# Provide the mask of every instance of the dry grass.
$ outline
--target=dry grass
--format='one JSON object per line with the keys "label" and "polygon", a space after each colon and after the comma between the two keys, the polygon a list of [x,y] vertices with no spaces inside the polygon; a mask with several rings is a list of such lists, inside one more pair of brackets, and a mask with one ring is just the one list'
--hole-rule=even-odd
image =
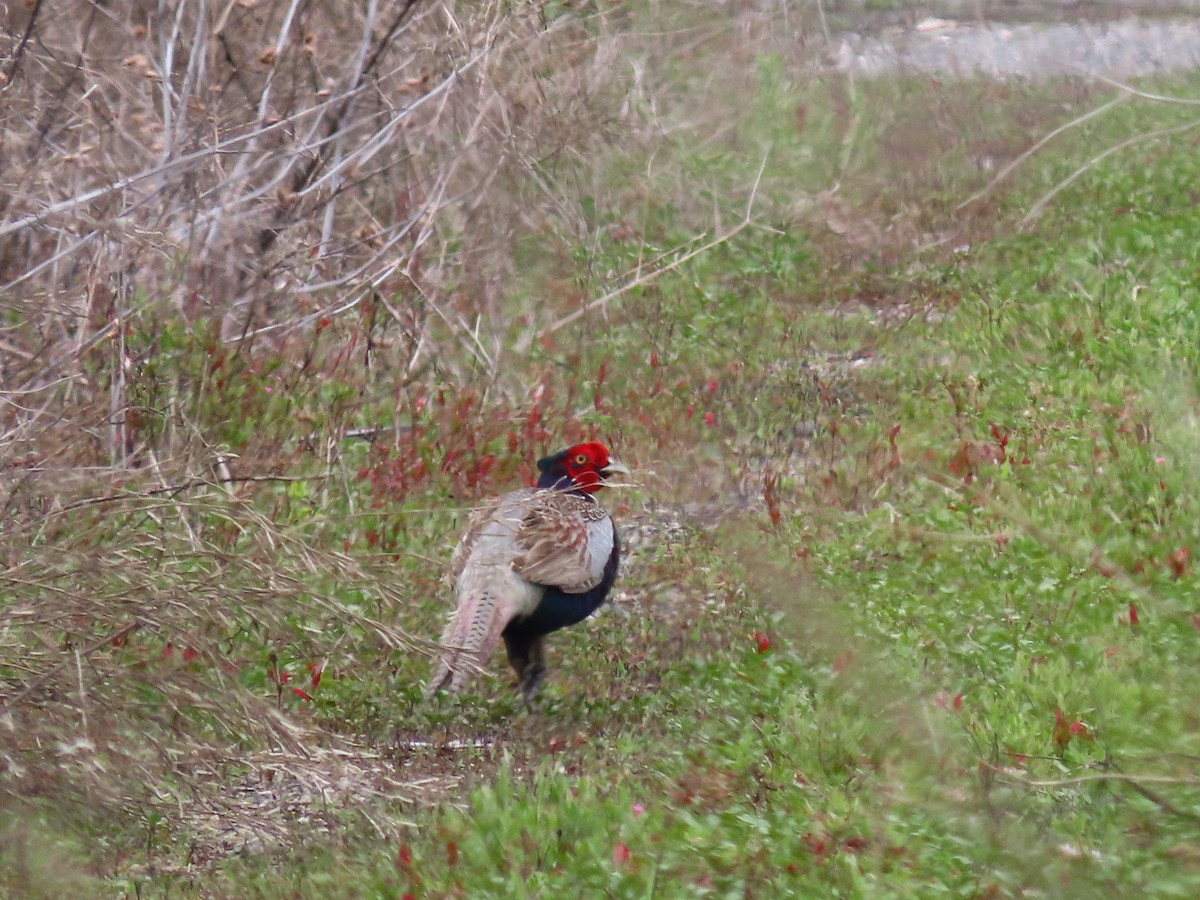
{"label": "dry grass", "polygon": [[332,6],[280,2],[229,4],[219,11],[185,3],[107,8],[91,3],[37,3],[25,14],[34,39],[22,44],[15,30],[6,76],[0,275],[9,310],[8,375],[26,392],[71,375],[81,357],[121,338],[121,326],[148,310],[180,317],[187,324],[216,322],[226,344],[280,347],[300,328],[361,308],[366,298],[385,297],[385,311],[409,338],[397,363],[415,369],[431,320],[443,321],[478,356],[490,352],[472,340],[466,323],[479,314],[499,315],[496,293],[520,211],[514,181],[557,147],[581,151],[604,134],[590,101],[602,92],[603,61],[578,59],[592,43],[577,25],[547,23],[534,7],[508,14],[503,4],[406,3],[372,5],[368,18]]}

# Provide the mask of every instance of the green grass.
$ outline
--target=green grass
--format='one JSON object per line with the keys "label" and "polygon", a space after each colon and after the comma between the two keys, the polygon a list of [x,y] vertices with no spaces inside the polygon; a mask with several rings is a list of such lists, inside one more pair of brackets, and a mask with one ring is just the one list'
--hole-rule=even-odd
{"label": "green grass", "polygon": [[[404,430],[393,447],[350,446],[333,478],[278,485],[256,499],[277,530],[268,544],[233,517],[239,503],[200,511],[228,538],[223,565],[163,568],[164,584],[237,596],[200,631],[201,660],[163,663],[163,634],[134,634],[104,665],[166,671],[166,682],[141,684],[155,725],[214,738],[228,728],[220,703],[194,709],[169,689],[177,684],[260,695],[314,735],[344,735],[378,755],[398,781],[439,785],[426,799],[341,803],[292,821],[276,850],[195,861],[196,827],[163,803],[125,797],[118,825],[82,818],[61,829],[36,800],[37,823],[0,822],[0,889],[27,897],[103,889],[128,896],[818,896],[843,897],[1194,896],[1200,888],[1200,724],[1195,706],[1200,625],[1191,552],[1200,550],[1200,503],[1196,502],[1200,236],[1197,137],[1189,132],[1108,158],[1061,194],[1025,234],[1012,227],[1017,214],[1093,152],[1142,129],[1185,121],[1186,110],[1131,104],[1064,141],[964,219],[968,251],[918,254],[900,239],[837,258],[842,243],[774,198],[778,229],[753,229],[613,304],[602,332],[561,332],[512,363],[540,395],[512,401],[430,378],[361,406],[348,379],[317,385],[232,358],[216,366],[202,336],[161,335],[198,368],[196,413],[216,442],[244,450],[282,421],[327,433],[389,413]],[[527,476],[534,451],[597,433],[640,472],[641,489],[612,498],[619,518],[655,536],[629,559],[614,609],[552,638],[549,678],[537,711],[521,710],[500,664],[464,698],[427,704],[419,695],[428,657],[390,644],[368,622],[433,637],[445,612],[444,564],[468,505]],[[943,125],[996,90],[975,82],[930,99],[925,82],[866,85],[850,111],[860,130],[845,164],[862,175],[840,214],[870,234],[869,216],[929,231],[953,221],[956,201],[980,182],[965,145],[938,157],[941,127],[915,131],[899,108],[927,101]],[[823,160],[814,185],[838,174],[828,150],[845,138],[836,101],[812,99],[812,147],[770,119],[795,108],[796,92],[769,61],[759,66],[758,106],[736,146],[685,158],[714,185],[744,181],[761,157],[736,151],[772,143],[768,181],[778,195],[809,159]],[[645,242],[601,239],[528,274],[520,309],[563,273],[627,271],[648,248],[679,246],[693,231],[687,204],[647,204]],[[265,622],[255,617],[255,591],[281,590],[250,564],[307,545],[326,555],[286,574],[297,599],[336,598]],[[1087,98],[1077,87],[1003,93],[1037,123]],[[398,586],[387,604],[357,580],[346,558]],[[162,405],[150,371],[134,387],[147,409]],[[230,780],[281,763],[220,763]],[[993,139],[1015,141],[1007,117],[995,114]],[[587,296],[605,279],[578,275]],[[319,685],[305,666],[327,660]]]}
{"label": "green grass", "polygon": [[[757,237],[725,247],[625,306],[610,342],[578,349],[568,362],[586,374],[607,363],[595,424],[626,437],[631,454],[670,482],[663,492],[692,497],[713,477],[726,490],[740,471],[732,456],[739,447],[778,470],[776,527],[763,507],[727,509],[715,531],[691,524],[689,537],[643,556],[625,579],[630,606],[557,638],[545,705],[533,716],[516,710],[504,683],[480,686],[482,697],[432,711],[400,701],[387,720],[400,729],[426,720],[449,736],[490,735],[487,746],[437,763],[470,771],[468,792],[420,811],[399,841],[379,841],[352,825],[272,868],[257,860],[227,864],[218,894],[321,896],[335,883],[344,896],[983,896],[1194,895],[1200,883],[1196,649],[1200,641],[1189,553],[1200,538],[1194,484],[1197,316],[1192,284],[1200,241],[1191,188],[1200,172],[1191,138],[1108,160],[1065,193],[1028,235],[1000,236],[956,259],[910,275],[880,274],[936,301],[943,316],[887,330],[798,300],[814,291],[816,257],[804,237]],[[882,363],[810,375],[803,363],[867,345]],[[1143,107],[1108,122],[1074,146],[1103,141],[1170,111]],[[1065,157],[1036,162],[1023,179],[1025,198],[1072,167]],[[434,622],[433,599],[413,613],[412,625]],[[632,418],[636,412],[672,426],[666,436]],[[811,440],[791,436],[800,420],[821,428]],[[421,665],[405,664],[395,681],[419,680]],[[331,695],[324,714],[342,714],[343,695]],[[426,751],[411,751],[410,765],[434,766]],[[668,585],[686,610],[660,603]],[[677,384],[655,395],[663,368]],[[863,283],[838,274],[843,292]]]}

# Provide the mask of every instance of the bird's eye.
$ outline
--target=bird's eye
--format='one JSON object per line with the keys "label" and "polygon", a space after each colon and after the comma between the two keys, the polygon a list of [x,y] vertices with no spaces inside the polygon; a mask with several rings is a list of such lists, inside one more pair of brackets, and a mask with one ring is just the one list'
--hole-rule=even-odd
{"label": "bird's eye", "polygon": [[589,457],[585,454],[576,454],[575,460],[575,464],[581,466],[587,464],[589,461]]}

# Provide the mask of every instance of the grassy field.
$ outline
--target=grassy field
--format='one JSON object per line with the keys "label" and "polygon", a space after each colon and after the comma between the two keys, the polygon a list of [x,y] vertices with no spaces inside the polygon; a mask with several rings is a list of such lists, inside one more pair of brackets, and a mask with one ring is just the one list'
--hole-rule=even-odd
{"label": "grassy field", "polygon": [[[32,160],[5,173],[10,196],[61,204],[54,216],[9,203],[2,221],[43,215],[28,231],[0,229],[5,394],[0,654],[0,894],[16,897],[439,897],[448,896],[1193,897],[1200,889],[1200,614],[1191,555],[1200,540],[1197,459],[1200,124],[1192,106],[1134,96],[1065,132],[994,185],[988,181],[1050,131],[1122,95],[1108,85],[846,80],[806,75],[768,18],[729,19],[700,7],[581,13],[481,5],[478,20],[440,3],[402,27],[386,53],[430,70],[426,82],[399,65],[379,80],[381,96],[441,96],[441,115],[410,114],[404,156],[323,156],[311,178],[267,213],[247,202],[254,278],[221,269],[226,237],[180,244],[175,220],[137,218],[186,195],[197,220],[238,223],[219,191],[249,197],[284,150],[263,137],[243,182],[222,167],[208,187],[110,199],[129,208],[99,210],[79,200],[95,179],[149,170],[161,147],[128,164],[111,145],[94,173],[63,157],[74,130],[51,123],[45,143],[6,120],[6,140]],[[448,602],[447,557],[474,503],[529,479],[536,455],[597,436],[636,471],[637,487],[606,496],[630,547],[613,600],[596,618],[551,638],[548,678],[536,710],[521,707],[501,659],[467,697],[425,701],[420,691]],[[261,99],[303,69],[282,50],[238,91]],[[1195,77],[1141,86],[1171,98],[1200,96]],[[111,96],[136,106],[124,77],[145,64],[122,54]],[[37,180],[37,154],[75,179]],[[819,39],[817,22],[798,13],[790,26]],[[101,237],[72,250],[89,221]],[[34,109],[15,68],[5,78]],[[79,270],[40,264],[60,252]],[[287,6],[265,4],[263,29]],[[29,58],[54,71],[44,47]]]}

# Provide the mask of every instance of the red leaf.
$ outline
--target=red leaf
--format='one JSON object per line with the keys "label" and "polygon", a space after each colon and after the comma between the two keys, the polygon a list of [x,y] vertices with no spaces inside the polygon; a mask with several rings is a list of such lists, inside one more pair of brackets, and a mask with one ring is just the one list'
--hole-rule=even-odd
{"label": "red leaf", "polygon": [[314,689],[319,687],[325,664],[325,660],[321,660],[314,662],[307,663],[307,668],[310,675],[311,684]]}
{"label": "red leaf", "polygon": [[620,866],[628,862],[631,858],[631,854],[629,849],[626,844],[622,842],[615,843],[612,853],[612,857],[614,865]]}
{"label": "red leaf", "polygon": [[757,652],[762,653],[770,649],[771,643],[769,635],[763,631],[755,631],[752,635],[752,639],[755,641]]}
{"label": "red leaf", "polygon": [[952,708],[956,711],[961,710],[963,700],[963,696],[962,692],[957,692],[952,699]]}
{"label": "red leaf", "polygon": [[1129,616],[1129,622],[1130,626],[1136,628],[1139,624],[1139,616],[1137,607],[1135,603],[1130,603],[1128,608]]}
{"label": "red leaf", "polygon": [[308,701],[312,701],[313,698],[304,690],[301,688],[292,688],[292,692],[297,696],[303,700]]}
{"label": "red leaf", "polygon": [[448,866],[455,866],[458,860],[458,848],[456,842],[452,841],[448,841],[446,846],[447,852]]}
{"label": "red leaf", "polygon": [[401,843],[398,849],[396,860],[397,867],[404,871],[410,871],[412,864],[412,858],[410,850],[406,843]]}
{"label": "red leaf", "polygon": [[706,425],[710,427],[715,426],[716,419],[715,418],[715,414],[711,412],[706,412],[704,415],[704,420]]}
{"label": "red leaf", "polygon": [[182,659],[186,662],[190,662],[196,659],[199,655],[199,651],[188,645],[182,652]]}

